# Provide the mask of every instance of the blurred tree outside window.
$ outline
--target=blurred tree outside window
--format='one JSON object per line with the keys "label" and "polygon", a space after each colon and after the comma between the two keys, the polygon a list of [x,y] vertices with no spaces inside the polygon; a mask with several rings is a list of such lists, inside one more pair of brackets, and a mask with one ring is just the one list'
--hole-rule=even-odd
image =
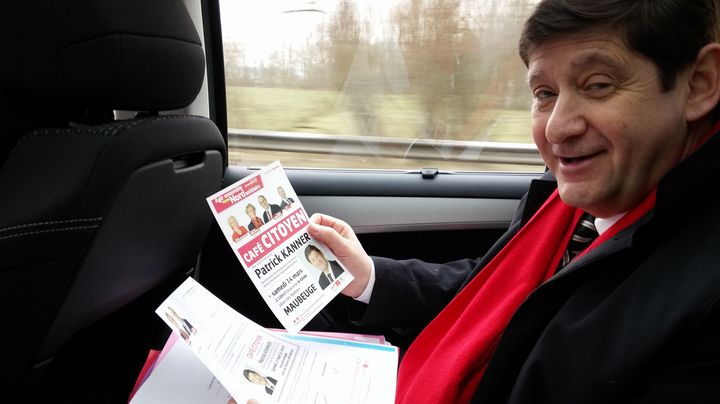
{"label": "blurred tree outside window", "polygon": [[293,0],[249,3],[235,0],[220,0],[221,8],[231,165],[256,166],[278,159],[287,167],[379,168],[410,169],[433,167],[446,170],[540,171],[544,168],[530,137],[530,94],[526,82],[526,69],[517,53],[517,41],[523,23],[538,0],[349,0],[321,1]]}

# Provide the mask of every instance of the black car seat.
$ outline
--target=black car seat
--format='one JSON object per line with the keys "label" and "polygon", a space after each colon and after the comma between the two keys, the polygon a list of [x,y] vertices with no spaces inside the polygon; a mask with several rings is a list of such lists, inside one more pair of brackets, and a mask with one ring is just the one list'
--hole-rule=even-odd
{"label": "black car seat", "polygon": [[[205,63],[202,42],[183,1],[177,0],[15,0],[4,2],[0,28],[0,237],[0,291],[2,356],[6,375],[2,379],[3,402],[43,401],[65,387],[83,383],[82,372],[91,373],[104,356],[116,348],[137,340],[148,326],[139,319],[149,316],[163,295],[192,272],[213,218],[204,199],[220,188],[227,153],[222,135],[209,118],[166,113],[192,104],[203,84]],[[118,111],[140,111],[130,119],[117,119]]]}

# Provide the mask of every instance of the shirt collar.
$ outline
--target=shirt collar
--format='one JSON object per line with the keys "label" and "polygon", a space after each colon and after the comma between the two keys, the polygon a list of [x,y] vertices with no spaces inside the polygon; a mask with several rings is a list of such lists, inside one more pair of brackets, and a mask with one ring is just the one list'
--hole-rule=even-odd
{"label": "shirt collar", "polygon": [[598,234],[602,234],[624,216],[627,212],[622,213],[618,214],[605,218],[596,217],[594,222],[596,229],[598,232]]}

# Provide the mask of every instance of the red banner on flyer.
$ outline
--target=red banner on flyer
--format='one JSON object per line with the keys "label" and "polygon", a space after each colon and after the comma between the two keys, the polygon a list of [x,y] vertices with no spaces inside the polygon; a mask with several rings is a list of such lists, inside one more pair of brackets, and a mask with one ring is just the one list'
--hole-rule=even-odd
{"label": "red banner on flyer", "polygon": [[238,251],[244,263],[249,267],[253,265],[265,257],[277,247],[290,239],[299,231],[308,225],[308,219],[303,208],[299,208],[290,213],[285,215],[277,223],[254,238],[254,242],[248,243],[239,248]]}
{"label": "red banner on flyer", "polygon": [[216,213],[219,213],[239,202],[243,201],[244,199],[263,188],[262,178],[260,176],[256,176],[232,189],[226,193],[211,200]]}

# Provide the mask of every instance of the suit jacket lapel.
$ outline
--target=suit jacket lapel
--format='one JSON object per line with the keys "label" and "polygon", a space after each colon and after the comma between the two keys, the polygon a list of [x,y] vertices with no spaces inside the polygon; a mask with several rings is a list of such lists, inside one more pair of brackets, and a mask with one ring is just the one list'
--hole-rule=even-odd
{"label": "suit jacket lapel", "polygon": [[599,259],[619,252],[627,249],[631,247],[633,243],[635,233],[639,227],[643,225],[648,219],[647,215],[619,232],[619,233],[612,238],[594,248],[586,253],[579,256],[564,267],[553,277],[548,282],[579,270],[585,267],[589,264]]}

